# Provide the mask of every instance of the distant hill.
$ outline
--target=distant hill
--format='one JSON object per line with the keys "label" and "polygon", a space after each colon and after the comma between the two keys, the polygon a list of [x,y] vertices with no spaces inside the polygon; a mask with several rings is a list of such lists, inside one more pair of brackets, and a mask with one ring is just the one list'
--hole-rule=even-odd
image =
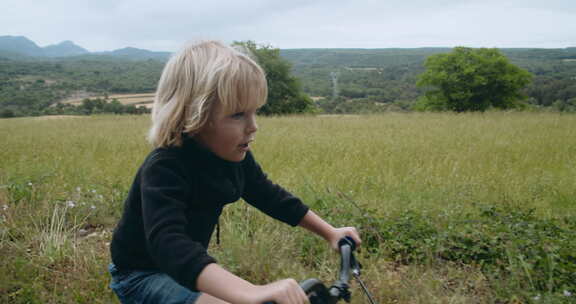
{"label": "distant hill", "polygon": [[[381,68],[393,66],[412,65],[416,64],[421,65],[428,56],[440,53],[449,53],[453,48],[388,48],[386,49],[284,49],[280,50],[281,56],[291,62],[297,72],[303,68],[309,69],[315,67],[329,67],[333,68],[337,67],[360,68],[376,67]],[[570,48],[552,49],[520,48],[501,48],[502,53],[508,57],[514,63],[527,67],[537,62],[565,60],[576,59],[576,47],[568,47]]]}
{"label": "distant hill", "polygon": [[55,45],[50,45],[43,48],[45,56],[52,57],[61,57],[81,55],[91,53],[83,48],[75,44],[71,41],[64,41],[60,43]]}
{"label": "distant hill", "polygon": [[171,53],[167,52],[157,52],[141,49],[130,47],[119,49],[109,52],[105,52],[91,53],[97,55],[107,55],[119,57],[123,57],[127,59],[155,59],[164,60],[168,58]]}
{"label": "distant hill", "polygon": [[[171,55],[167,52],[157,52],[130,47],[104,52],[90,52],[70,41],[44,47],[40,47],[26,37],[18,36],[0,36],[0,117],[67,113],[69,109],[56,103],[77,96],[104,96],[147,93],[154,92],[166,60]],[[451,52],[451,48],[390,48],[386,49],[282,49],[279,54],[292,65],[291,73],[298,78],[304,92],[313,98],[326,113],[370,113],[391,109],[409,110],[423,94],[423,90],[415,86],[419,75],[425,70],[424,63],[427,57],[434,54]],[[531,72],[534,76],[532,84],[525,88],[526,103],[535,107],[559,107],[576,98],[576,47],[559,49],[536,49],[530,48],[500,49],[513,63]]]}
{"label": "distant hill", "polygon": [[296,69],[300,66],[325,66],[370,67],[381,67],[406,64],[420,63],[428,56],[433,54],[450,52],[452,48],[406,48],[402,49],[394,48],[388,48],[386,49],[282,49],[280,52],[281,56],[294,64]]}
{"label": "distant hill", "polygon": [[124,59],[137,60],[156,59],[161,60],[165,60],[170,56],[170,52],[155,52],[147,50],[128,47],[112,51],[102,52],[91,52],[77,45],[73,42],[68,40],[57,44],[44,47],[40,47],[34,42],[23,36],[0,36],[0,57],[15,59],[24,59],[21,57],[37,57],[41,58],[48,57],[72,57],[89,55],[122,57]]}
{"label": "distant hill", "polygon": [[44,54],[43,49],[41,48],[32,41],[22,36],[0,36],[0,51],[23,55],[28,56],[43,56]]}

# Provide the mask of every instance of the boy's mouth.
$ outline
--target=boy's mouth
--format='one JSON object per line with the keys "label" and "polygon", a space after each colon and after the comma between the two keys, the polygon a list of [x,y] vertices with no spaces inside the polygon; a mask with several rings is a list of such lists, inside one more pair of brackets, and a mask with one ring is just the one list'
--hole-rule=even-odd
{"label": "boy's mouth", "polygon": [[249,144],[255,140],[251,139],[246,142],[239,145],[240,148],[243,149],[247,149],[249,148]]}

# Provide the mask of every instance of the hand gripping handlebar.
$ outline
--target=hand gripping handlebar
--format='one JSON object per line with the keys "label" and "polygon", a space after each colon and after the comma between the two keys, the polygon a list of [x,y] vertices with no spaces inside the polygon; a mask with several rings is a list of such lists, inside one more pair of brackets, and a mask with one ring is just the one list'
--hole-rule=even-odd
{"label": "hand gripping handlebar", "polygon": [[350,273],[360,273],[360,265],[356,260],[352,252],[356,249],[356,244],[353,239],[349,237],[346,237],[341,239],[338,243],[341,259],[339,277],[329,289],[319,279],[309,279],[300,283],[300,286],[309,297],[311,304],[331,304],[336,303],[340,300],[345,300],[346,302],[350,302],[351,296],[349,289]]}
{"label": "hand gripping handlebar", "polygon": [[334,304],[341,300],[345,300],[346,302],[350,302],[351,296],[349,289],[350,273],[359,282],[363,290],[367,296],[371,304],[375,304],[376,302],[366,288],[365,284],[359,279],[361,266],[357,261],[353,253],[356,248],[356,244],[353,239],[349,237],[344,237],[338,243],[341,260],[338,278],[328,289],[323,282],[315,278],[308,279],[301,282],[300,286],[309,298],[311,304]]}

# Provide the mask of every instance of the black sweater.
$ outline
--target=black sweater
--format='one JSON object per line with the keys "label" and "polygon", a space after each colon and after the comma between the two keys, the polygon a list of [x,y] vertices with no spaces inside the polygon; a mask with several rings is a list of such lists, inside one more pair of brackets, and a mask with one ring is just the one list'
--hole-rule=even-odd
{"label": "black sweater", "polygon": [[269,180],[249,151],[243,161],[235,163],[226,161],[200,146],[193,139],[186,139],[181,147],[153,149],[139,169],[124,205],[124,212],[114,232],[111,244],[111,254],[113,263],[121,270],[157,270],[166,273],[182,285],[192,290],[196,290],[197,277],[208,264],[216,262],[206,251],[213,231],[224,206],[242,198],[250,204],[274,218],[294,226],[298,225],[309,209],[299,199]]}

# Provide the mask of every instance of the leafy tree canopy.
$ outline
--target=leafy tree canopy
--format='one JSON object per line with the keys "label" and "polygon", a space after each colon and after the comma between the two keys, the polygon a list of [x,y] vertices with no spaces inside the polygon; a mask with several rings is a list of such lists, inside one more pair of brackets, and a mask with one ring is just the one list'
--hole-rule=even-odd
{"label": "leafy tree canopy", "polygon": [[424,100],[425,108],[439,110],[450,110],[458,112],[469,111],[484,111],[491,107],[503,109],[519,107],[520,101],[526,97],[520,91],[531,82],[532,74],[512,64],[499,50],[494,48],[490,49],[486,48],[475,49],[463,47],[456,47],[451,53],[431,55],[425,62],[426,71],[419,76],[417,86],[428,88]]}
{"label": "leafy tree canopy", "polygon": [[245,41],[243,42],[235,42],[234,45],[239,45],[244,47],[254,56],[256,60],[264,70],[267,76],[268,85],[269,91],[267,103],[261,108],[260,113],[266,115],[275,115],[312,112],[316,110],[313,102],[303,91],[301,85],[297,78],[291,75],[291,64],[280,56],[280,50],[267,45],[258,45],[252,41]]}

